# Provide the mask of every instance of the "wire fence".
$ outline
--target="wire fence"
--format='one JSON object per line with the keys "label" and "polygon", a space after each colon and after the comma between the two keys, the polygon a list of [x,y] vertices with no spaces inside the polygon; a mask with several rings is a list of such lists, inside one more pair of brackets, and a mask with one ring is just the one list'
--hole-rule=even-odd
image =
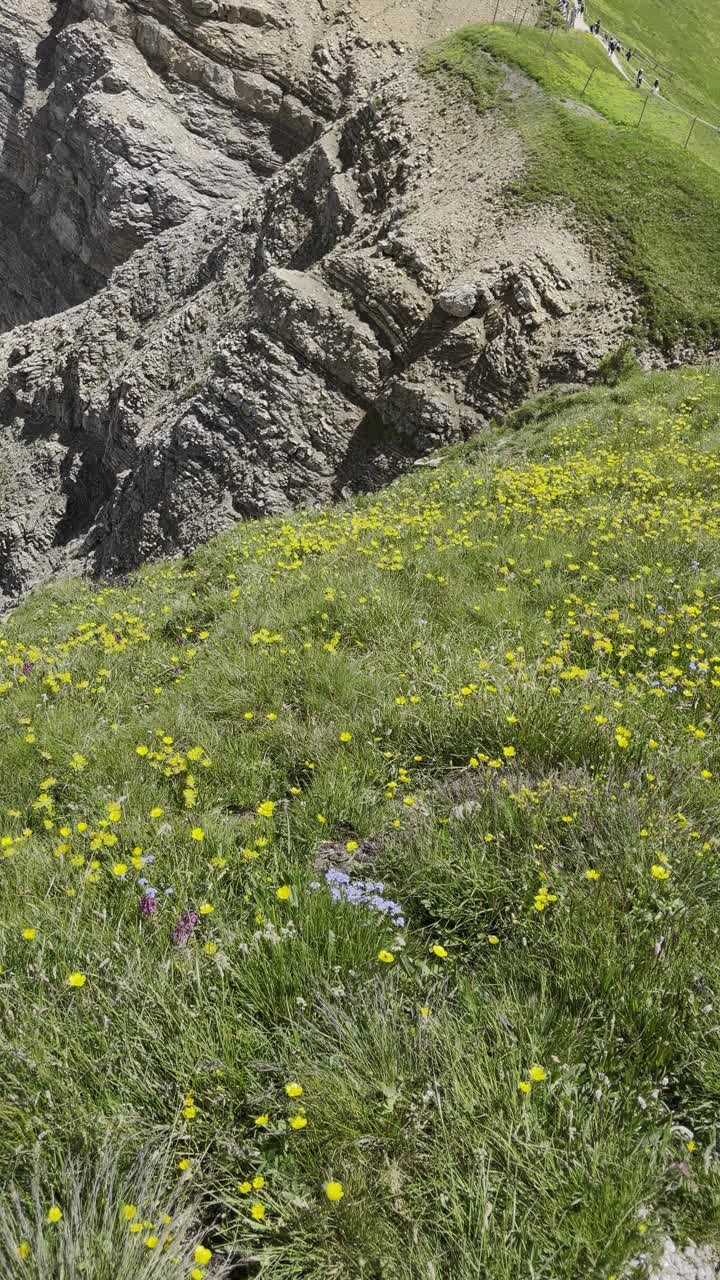
{"label": "wire fence", "polygon": [[[720,126],[671,99],[665,86],[666,80],[671,86],[675,72],[633,46],[631,59],[626,56],[629,46],[619,43],[617,53],[624,78],[619,85],[614,77],[611,96],[602,104],[603,114],[614,124],[650,132],[694,154],[715,169],[720,171]],[[545,56],[551,58],[560,66],[563,60],[561,42],[555,38],[558,30],[562,30],[565,24],[550,25],[545,46]],[[530,20],[534,7],[527,4],[527,0],[518,0],[514,25],[518,32]],[[596,67],[590,73],[580,95],[580,100],[591,106],[593,84],[604,68]],[[615,36],[601,28],[599,33],[606,49]],[[577,86],[568,70],[568,93],[572,98],[577,92]],[[641,66],[644,72],[642,84],[637,86],[637,71]],[[662,75],[661,88],[655,92],[652,83]],[[608,63],[614,67],[610,54],[608,49]],[[585,20],[590,20],[585,10]]]}

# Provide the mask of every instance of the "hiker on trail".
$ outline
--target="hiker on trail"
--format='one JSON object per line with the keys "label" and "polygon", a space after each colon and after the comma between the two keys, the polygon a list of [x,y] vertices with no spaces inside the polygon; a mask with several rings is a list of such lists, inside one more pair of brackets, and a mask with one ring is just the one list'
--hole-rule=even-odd
{"label": "hiker on trail", "polygon": [[626,52],[626,57],[629,63],[630,60],[631,62],[633,52],[632,48],[628,48]]}
{"label": "hiker on trail", "polygon": [[643,69],[641,67],[638,71],[636,81],[636,87],[639,88],[642,86],[644,75]]}
{"label": "hiker on trail", "polygon": [[658,95],[660,88],[659,81],[657,78],[654,83],[652,91],[654,95]]}

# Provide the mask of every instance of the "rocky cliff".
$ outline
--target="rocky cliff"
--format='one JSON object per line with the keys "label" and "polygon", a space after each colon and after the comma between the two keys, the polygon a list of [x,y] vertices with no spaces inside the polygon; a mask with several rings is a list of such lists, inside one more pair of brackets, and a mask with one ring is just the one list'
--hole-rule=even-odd
{"label": "rocky cliff", "polygon": [[0,51],[0,131],[4,185],[0,282],[0,422],[4,443],[0,508],[0,599],[72,563],[106,573],[123,571],[152,555],[188,547],[239,517],[286,510],[381,483],[437,445],[465,437],[536,387],[584,377],[627,330],[635,302],[589,250],[578,229],[556,211],[510,212],[501,193],[525,165],[521,145],[499,112],[478,116],[456,89],[418,76],[414,48],[439,26],[435,7],[388,6],[405,22],[406,45],[389,38],[393,13],[312,2],[280,5],[271,0],[32,0],[30,16],[13,0]]}
{"label": "rocky cliff", "polygon": [[320,5],[204,0],[14,0],[0,17],[0,121],[3,243],[0,260],[0,323],[6,328],[83,300],[102,286],[115,266],[159,232],[223,201],[252,196],[276,169],[307,146],[337,114],[352,85],[352,51],[345,30],[324,24]]}

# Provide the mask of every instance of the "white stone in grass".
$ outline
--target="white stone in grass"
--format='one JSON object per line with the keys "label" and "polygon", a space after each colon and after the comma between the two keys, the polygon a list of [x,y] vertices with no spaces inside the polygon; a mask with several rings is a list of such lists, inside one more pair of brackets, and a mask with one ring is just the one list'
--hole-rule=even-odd
{"label": "white stone in grass", "polygon": [[655,1269],[651,1271],[650,1280],[717,1280],[720,1276],[720,1253],[714,1248],[708,1245],[700,1246],[690,1243],[680,1250],[672,1240],[666,1240],[662,1255]]}

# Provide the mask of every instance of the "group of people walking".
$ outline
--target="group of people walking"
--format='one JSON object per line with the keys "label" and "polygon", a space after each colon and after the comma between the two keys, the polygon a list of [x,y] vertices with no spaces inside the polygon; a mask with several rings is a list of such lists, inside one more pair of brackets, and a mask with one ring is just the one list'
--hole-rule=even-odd
{"label": "group of people walking", "polygon": [[[636,78],[636,87],[641,88],[644,82],[644,73],[642,68],[639,68]],[[659,94],[660,87],[659,80],[655,79],[652,89],[652,93],[656,95]]]}
{"label": "group of people walking", "polygon": [[584,0],[558,0],[558,7],[562,15],[570,25],[574,25],[576,19],[578,15],[584,15]]}
{"label": "group of people walking", "polygon": [[[608,33],[601,33],[600,18],[588,27],[591,34],[606,41],[608,52],[611,58],[624,55],[629,64],[636,52],[632,47],[626,48],[613,36]],[[585,0],[558,0],[558,8],[570,25],[574,26],[577,16],[583,17],[585,12]],[[637,71],[635,83],[639,90],[645,82],[644,70],[641,66]],[[656,77],[652,87],[652,93],[656,95],[660,93],[660,83]]]}

